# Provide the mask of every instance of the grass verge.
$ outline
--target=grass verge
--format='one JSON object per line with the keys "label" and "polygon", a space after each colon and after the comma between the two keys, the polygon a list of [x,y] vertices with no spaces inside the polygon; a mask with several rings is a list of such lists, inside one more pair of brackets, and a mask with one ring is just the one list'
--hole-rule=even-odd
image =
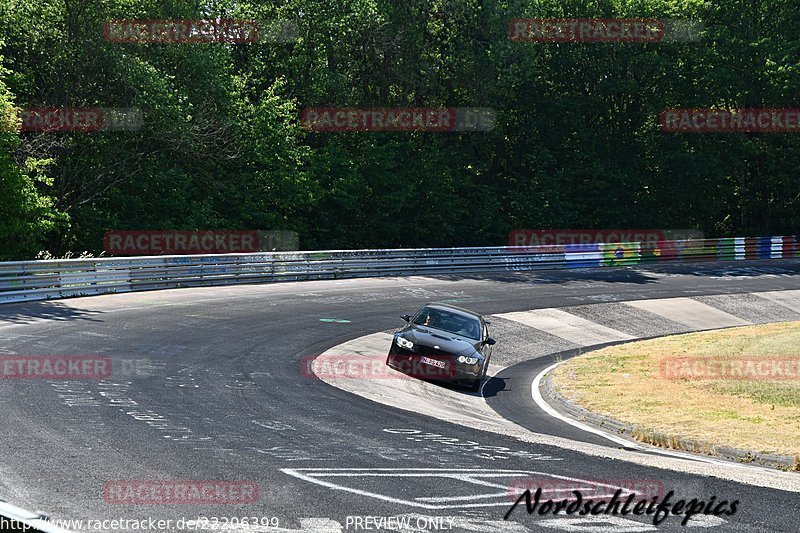
{"label": "grass verge", "polygon": [[[800,462],[800,369],[795,365],[800,358],[800,321],[694,333],[636,342],[605,348],[567,361],[554,371],[552,380],[560,394],[588,410],[634,426],[644,435],[651,433],[667,434],[703,443],[705,450],[714,446],[725,446],[762,453],[794,456],[796,465]],[[758,374],[727,372],[719,369],[742,368],[752,370],[767,359],[766,372]],[[699,369],[716,369],[713,379],[708,379],[709,375],[695,373]],[[673,369],[696,369],[690,377]],[[787,373],[774,370],[776,361]]]}

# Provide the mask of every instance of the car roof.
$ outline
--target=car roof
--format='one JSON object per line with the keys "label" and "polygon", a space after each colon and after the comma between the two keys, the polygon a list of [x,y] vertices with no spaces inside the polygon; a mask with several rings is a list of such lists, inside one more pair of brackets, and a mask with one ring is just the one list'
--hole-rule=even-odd
{"label": "car roof", "polygon": [[483,320],[482,316],[479,314],[470,310],[447,304],[440,303],[436,302],[432,302],[424,306],[425,307],[432,308],[449,311],[455,314],[464,315],[472,318],[476,318],[480,320]]}

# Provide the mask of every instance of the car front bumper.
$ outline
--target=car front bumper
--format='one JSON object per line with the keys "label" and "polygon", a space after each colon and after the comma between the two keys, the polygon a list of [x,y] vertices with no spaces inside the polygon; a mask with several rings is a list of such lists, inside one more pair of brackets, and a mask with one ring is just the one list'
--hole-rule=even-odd
{"label": "car front bumper", "polygon": [[[394,344],[387,358],[387,365],[406,374],[420,379],[450,381],[471,381],[480,378],[483,361],[479,359],[477,363],[470,365],[457,362],[454,356],[447,354],[420,354],[399,347]],[[431,365],[431,361],[436,362]]]}

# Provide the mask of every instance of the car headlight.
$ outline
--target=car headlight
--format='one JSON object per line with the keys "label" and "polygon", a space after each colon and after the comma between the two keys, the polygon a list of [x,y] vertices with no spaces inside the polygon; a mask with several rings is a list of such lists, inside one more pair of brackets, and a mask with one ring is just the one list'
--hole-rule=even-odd
{"label": "car headlight", "polygon": [[399,337],[395,337],[395,341],[398,346],[400,347],[408,350],[412,350],[414,346],[413,342],[409,341],[406,339],[402,337],[398,336]]}
{"label": "car headlight", "polygon": [[460,363],[467,364],[475,364],[478,362],[478,358],[472,357],[459,356],[456,360]]}

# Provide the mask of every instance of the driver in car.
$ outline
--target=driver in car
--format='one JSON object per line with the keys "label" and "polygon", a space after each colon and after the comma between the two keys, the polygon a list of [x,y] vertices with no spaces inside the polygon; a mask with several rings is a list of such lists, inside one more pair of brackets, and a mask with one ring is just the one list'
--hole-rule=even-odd
{"label": "driver in car", "polygon": [[470,338],[477,339],[479,338],[479,329],[478,325],[474,322],[466,322],[462,327],[457,333],[459,335],[465,336]]}

